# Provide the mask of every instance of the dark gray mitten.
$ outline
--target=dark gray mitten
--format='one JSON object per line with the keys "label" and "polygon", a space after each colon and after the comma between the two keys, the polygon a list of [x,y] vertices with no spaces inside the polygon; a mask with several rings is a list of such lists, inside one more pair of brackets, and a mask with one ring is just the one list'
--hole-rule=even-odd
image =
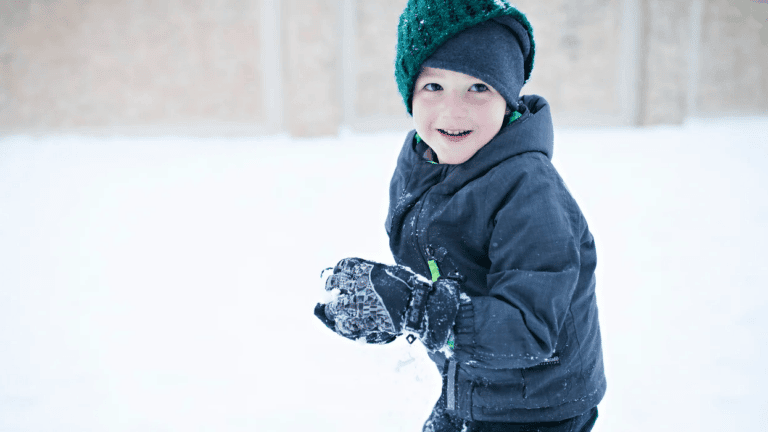
{"label": "dark gray mitten", "polygon": [[458,311],[459,297],[458,282],[443,278],[431,284],[404,266],[391,266],[356,258],[347,258],[339,262],[326,282],[325,288],[329,291],[338,290],[338,296],[327,304],[318,304],[315,308],[315,315],[336,333],[353,340],[364,338],[367,343],[389,343],[404,332],[410,332],[409,341],[418,336],[429,350],[438,350],[445,346]]}

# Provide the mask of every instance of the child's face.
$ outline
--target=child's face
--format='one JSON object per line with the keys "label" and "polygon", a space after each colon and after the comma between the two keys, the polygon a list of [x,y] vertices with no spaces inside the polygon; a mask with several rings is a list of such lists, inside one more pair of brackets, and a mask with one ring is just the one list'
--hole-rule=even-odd
{"label": "child's face", "polygon": [[501,128],[506,108],[506,101],[496,90],[482,81],[469,75],[443,69],[424,67],[415,83],[412,104],[412,109],[416,130],[421,138],[436,152],[440,163],[451,164],[459,164],[468,160],[497,134]]}

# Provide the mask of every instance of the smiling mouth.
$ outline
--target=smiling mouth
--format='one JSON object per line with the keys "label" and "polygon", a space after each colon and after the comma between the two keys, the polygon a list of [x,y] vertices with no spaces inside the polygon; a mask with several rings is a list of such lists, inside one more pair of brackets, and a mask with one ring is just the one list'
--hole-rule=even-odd
{"label": "smiling mouth", "polygon": [[437,129],[439,133],[448,137],[455,138],[456,138],[464,137],[472,133],[472,130],[451,130]]}

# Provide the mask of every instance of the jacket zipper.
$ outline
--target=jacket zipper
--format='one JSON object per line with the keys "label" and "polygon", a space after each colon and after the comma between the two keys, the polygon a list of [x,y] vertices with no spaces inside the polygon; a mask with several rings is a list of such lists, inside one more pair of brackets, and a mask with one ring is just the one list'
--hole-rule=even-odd
{"label": "jacket zipper", "polygon": [[419,228],[419,223],[427,200],[426,199],[435,186],[439,185],[448,175],[443,176],[441,172],[441,177],[439,181],[430,187],[422,196],[420,200],[420,206],[418,207],[414,222],[415,247],[416,251],[420,256],[424,257],[427,265],[427,270],[430,275],[433,282],[437,280],[441,275],[434,256],[434,251],[430,245],[422,245],[420,241]]}

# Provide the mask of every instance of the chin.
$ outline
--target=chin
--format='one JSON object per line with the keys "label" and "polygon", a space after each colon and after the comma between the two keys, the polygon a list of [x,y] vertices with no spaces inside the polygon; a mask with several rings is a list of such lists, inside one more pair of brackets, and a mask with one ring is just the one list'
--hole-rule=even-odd
{"label": "chin", "polygon": [[450,164],[454,165],[463,163],[470,159],[474,154],[470,155],[450,155],[442,158],[438,152],[438,158],[441,164]]}
{"label": "chin", "polygon": [[460,164],[465,162],[472,158],[483,146],[472,143],[467,143],[461,146],[451,145],[444,146],[442,152],[437,150],[436,151],[440,163],[451,164]]}

